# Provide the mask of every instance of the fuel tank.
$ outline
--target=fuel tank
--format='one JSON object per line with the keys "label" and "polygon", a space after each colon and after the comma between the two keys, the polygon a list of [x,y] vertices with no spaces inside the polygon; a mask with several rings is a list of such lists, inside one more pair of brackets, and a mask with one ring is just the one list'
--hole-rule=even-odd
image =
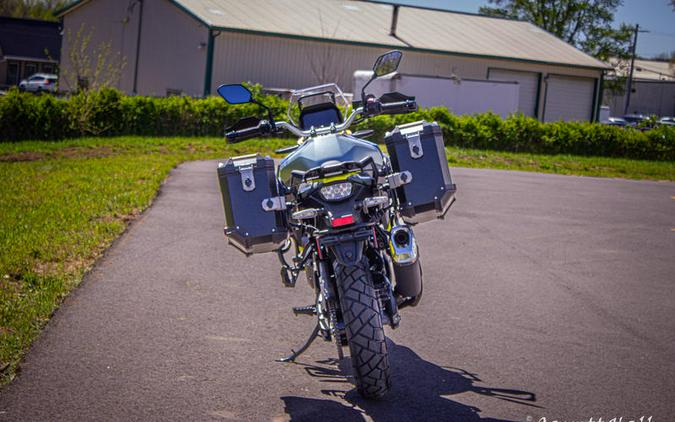
{"label": "fuel tank", "polygon": [[280,181],[289,186],[292,170],[306,171],[318,167],[327,162],[343,162],[360,161],[367,157],[372,157],[377,167],[382,167],[384,162],[384,155],[375,143],[360,139],[349,135],[335,134],[329,134],[311,138],[281,161],[278,176]]}

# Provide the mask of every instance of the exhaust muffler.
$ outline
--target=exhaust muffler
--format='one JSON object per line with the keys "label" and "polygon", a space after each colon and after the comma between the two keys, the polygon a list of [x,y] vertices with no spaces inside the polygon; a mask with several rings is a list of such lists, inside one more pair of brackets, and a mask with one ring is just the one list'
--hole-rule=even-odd
{"label": "exhaust muffler", "polygon": [[422,276],[421,267],[418,254],[418,249],[411,227],[404,225],[399,225],[392,228],[390,235],[390,244],[392,255],[395,284],[394,292],[400,297],[405,298],[411,298],[405,302],[413,306],[418,303],[422,292]]}
{"label": "exhaust muffler", "polygon": [[418,258],[417,247],[413,233],[409,226],[401,225],[392,228],[391,232],[390,241],[392,252],[392,257],[395,264],[403,265],[414,264]]}

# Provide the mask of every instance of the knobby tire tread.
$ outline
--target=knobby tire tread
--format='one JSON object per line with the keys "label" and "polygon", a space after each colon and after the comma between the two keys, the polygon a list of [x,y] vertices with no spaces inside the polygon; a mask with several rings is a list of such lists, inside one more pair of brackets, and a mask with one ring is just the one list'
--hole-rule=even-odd
{"label": "knobby tire tread", "polygon": [[357,388],[360,394],[367,398],[379,398],[386,394],[391,387],[389,359],[380,309],[380,302],[367,269],[367,260],[349,268],[336,263],[334,268],[338,286],[341,306]]}

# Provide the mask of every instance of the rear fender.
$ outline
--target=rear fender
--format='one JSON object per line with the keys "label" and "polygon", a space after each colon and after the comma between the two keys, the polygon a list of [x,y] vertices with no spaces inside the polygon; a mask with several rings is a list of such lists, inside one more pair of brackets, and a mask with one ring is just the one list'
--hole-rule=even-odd
{"label": "rear fender", "polygon": [[325,235],[320,240],[320,244],[326,247],[335,258],[340,265],[347,266],[353,266],[357,264],[361,261],[366,241],[372,237],[372,228],[362,227],[354,231],[338,234]]}
{"label": "rear fender", "polygon": [[365,241],[361,240],[357,240],[337,244],[327,247],[340,265],[349,267],[354,266],[362,260]]}

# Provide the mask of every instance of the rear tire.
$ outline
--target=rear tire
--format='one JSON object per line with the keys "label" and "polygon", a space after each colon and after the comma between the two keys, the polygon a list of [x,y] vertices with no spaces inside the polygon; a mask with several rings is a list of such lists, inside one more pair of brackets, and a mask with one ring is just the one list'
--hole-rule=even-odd
{"label": "rear tire", "polygon": [[368,271],[366,259],[356,266],[346,267],[336,263],[334,267],[340,299],[341,308],[351,355],[351,359],[358,391],[364,398],[375,399],[384,396],[390,388],[390,368],[386,340],[381,315],[380,302]]}

